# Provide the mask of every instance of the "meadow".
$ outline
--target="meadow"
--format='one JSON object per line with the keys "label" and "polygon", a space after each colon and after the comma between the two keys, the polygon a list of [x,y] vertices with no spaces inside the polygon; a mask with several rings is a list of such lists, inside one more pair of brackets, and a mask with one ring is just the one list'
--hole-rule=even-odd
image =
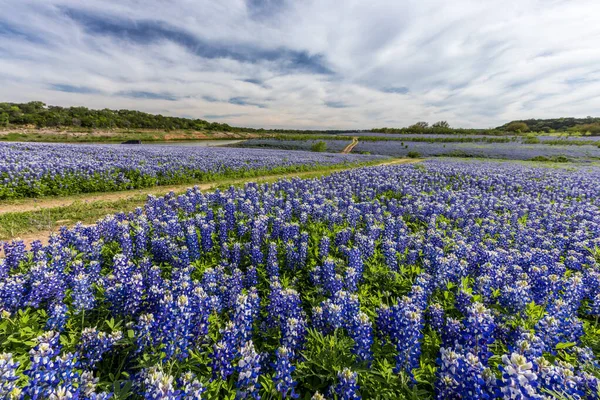
{"label": "meadow", "polygon": [[[358,137],[358,143],[352,150],[352,154],[367,154],[394,157],[447,157],[547,161],[580,162],[598,161],[600,157],[600,143],[593,137],[581,138],[577,137],[529,136],[503,136],[503,137],[475,135],[461,137],[454,135],[371,133],[362,133]],[[266,139],[252,139],[233,144],[232,147],[249,148],[255,147],[275,149],[298,150],[296,149],[310,150],[317,141],[325,142],[327,152],[338,152],[351,142],[351,137],[343,136],[322,136],[296,135],[291,138],[288,134],[286,137]]]}
{"label": "meadow", "polygon": [[505,143],[431,143],[388,141],[360,141],[352,152],[359,153],[365,153],[398,157],[413,155],[417,157],[468,157],[517,160],[555,159],[560,157],[568,161],[591,161],[600,159],[600,147],[589,145],[580,146],[561,144],[541,144]]}
{"label": "meadow", "polygon": [[266,150],[194,147],[160,146],[87,145],[36,143],[0,143],[0,200],[9,199],[137,189],[162,185],[205,182],[222,179],[257,176],[267,173],[295,172],[342,165],[349,165],[369,162],[379,158],[357,155],[304,153]]}
{"label": "meadow", "polygon": [[35,241],[28,250],[19,240],[6,242],[0,265],[0,396],[9,399],[234,399],[361,399],[459,399],[532,398],[595,399],[599,397],[600,313],[600,169],[595,167],[543,168],[514,163],[427,160],[419,164],[357,168],[316,179],[284,179],[271,184],[253,184],[207,193],[191,188],[185,194],[151,198],[134,212],[112,214],[89,226],[79,225],[51,237],[47,246]]}

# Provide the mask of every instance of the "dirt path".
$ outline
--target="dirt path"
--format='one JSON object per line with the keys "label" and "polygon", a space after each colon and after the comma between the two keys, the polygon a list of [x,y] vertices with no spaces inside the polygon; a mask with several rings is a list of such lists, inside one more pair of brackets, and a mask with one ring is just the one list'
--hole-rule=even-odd
{"label": "dirt path", "polygon": [[358,137],[352,137],[352,142],[343,149],[342,152],[344,154],[349,154],[358,143]]}
{"label": "dirt path", "polygon": [[[186,191],[189,187],[197,186],[203,191],[208,191],[224,185],[229,185],[240,184],[250,182],[260,182],[273,181],[285,178],[319,176],[350,169],[352,168],[340,168],[336,169],[321,171],[311,171],[273,175],[267,175],[256,177],[214,182],[194,185],[190,184],[157,187],[141,190],[73,196],[62,198],[36,199],[29,199],[21,203],[4,205],[0,204],[0,214],[12,212],[23,212],[39,210],[49,208],[67,207],[78,201],[88,203],[90,207],[93,207],[95,202],[117,201],[136,197],[140,195],[146,195],[150,194],[158,196],[164,195],[172,191],[176,193],[181,193]],[[18,238],[24,241],[27,247],[35,240],[39,240],[46,245],[50,234],[58,232],[59,228],[58,226],[50,230],[41,230],[26,234],[19,235]],[[393,159],[372,166],[383,166],[416,163],[422,161],[418,159]],[[75,225],[74,221],[65,220],[67,226],[71,227]],[[62,221],[54,221],[59,223]]]}

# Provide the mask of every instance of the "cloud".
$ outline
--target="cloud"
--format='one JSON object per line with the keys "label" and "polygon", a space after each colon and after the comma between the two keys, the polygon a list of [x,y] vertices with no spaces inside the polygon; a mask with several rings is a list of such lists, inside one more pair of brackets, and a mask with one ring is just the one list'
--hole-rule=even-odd
{"label": "cloud", "polygon": [[92,94],[101,93],[99,90],[92,88],[84,86],[75,86],[67,84],[52,84],[48,86],[53,90],[69,93],[75,93]]}
{"label": "cloud", "polygon": [[137,91],[123,91],[116,93],[116,96],[128,97],[138,99],[162,100],[174,101],[178,100],[176,96],[166,93],[158,93],[143,91]]}
{"label": "cloud", "polygon": [[232,97],[234,98],[230,98],[228,102],[231,104],[235,105],[244,106],[253,106],[261,108],[265,108],[267,107],[263,104],[251,101],[248,97]]}
{"label": "cloud", "polygon": [[325,104],[327,107],[334,108],[345,108],[349,107],[348,105],[343,102],[339,101],[326,101]]}
{"label": "cloud", "polygon": [[406,94],[410,92],[410,89],[407,87],[403,86],[397,87],[392,87],[387,87],[381,90],[385,93],[389,93]]}
{"label": "cloud", "polygon": [[342,129],[408,125],[418,121],[446,120],[453,126],[478,127],[496,126],[512,119],[596,115],[600,105],[600,49],[596,44],[600,37],[595,19],[600,7],[596,0],[561,1],[533,0],[457,0],[450,3],[440,0],[423,2],[382,0],[341,2],[333,0],[273,0],[177,1],[147,0],[141,8],[137,2],[114,0],[46,0],[0,0],[6,12],[0,14],[0,101],[23,101],[38,100],[57,105],[81,105],[98,108],[127,108],[172,115],[224,120],[231,124],[256,127],[319,128]]}
{"label": "cloud", "polygon": [[131,20],[112,15],[105,15],[101,13],[93,13],[71,8],[63,9],[64,14],[77,23],[87,32],[94,35],[101,35],[142,45],[147,45],[162,41],[170,41],[186,49],[191,53],[203,58],[212,59],[230,59],[242,62],[250,62],[254,63],[263,61],[275,63],[281,69],[304,71],[321,74],[327,74],[332,73],[325,64],[322,55],[284,48],[263,48],[258,45],[247,43],[216,41],[212,41],[200,38],[187,30],[160,20],[148,19]]}
{"label": "cloud", "polygon": [[210,120],[219,119],[225,119],[229,118],[240,117],[245,115],[247,115],[242,113],[238,113],[236,114],[223,114],[219,115],[215,114],[208,114],[203,116],[203,118]]}

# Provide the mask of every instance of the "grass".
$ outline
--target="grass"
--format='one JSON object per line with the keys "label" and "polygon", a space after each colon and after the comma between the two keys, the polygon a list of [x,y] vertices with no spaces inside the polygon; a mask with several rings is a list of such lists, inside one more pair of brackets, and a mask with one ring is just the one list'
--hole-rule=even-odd
{"label": "grass", "polygon": [[114,201],[97,201],[92,203],[88,203],[81,201],[77,201],[68,206],[42,209],[34,211],[7,213],[0,215],[0,240],[6,240],[38,232],[44,232],[54,230],[61,226],[71,225],[80,221],[85,224],[94,223],[100,218],[108,214],[113,214],[118,212],[131,211],[145,203],[146,199],[146,195],[141,195],[131,198]]}
{"label": "grass", "polygon": [[0,130],[0,142],[41,142],[64,143],[120,143],[129,140],[139,140],[146,142],[183,141],[214,140],[223,140],[242,139],[250,137],[257,137],[256,133],[229,133],[221,136],[222,132],[204,131],[171,131],[155,130],[151,131],[127,130],[104,131],[100,130],[95,132],[88,129],[82,129],[80,130],[63,130],[51,133],[47,132],[33,130],[24,132],[10,132],[3,134]]}

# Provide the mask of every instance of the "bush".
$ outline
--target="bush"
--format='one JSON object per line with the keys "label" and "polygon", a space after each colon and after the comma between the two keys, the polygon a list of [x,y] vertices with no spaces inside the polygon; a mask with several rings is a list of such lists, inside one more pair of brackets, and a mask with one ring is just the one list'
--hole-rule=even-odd
{"label": "bush", "polygon": [[538,156],[531,158],[531,161],[546,162],[551,162],[564,163],[572,161],[567,157],[563,155],[559,156],[548,157],[544,156]]}
{"label": "bush", "polygon": [[545,156],[537,156],[532,158],[531,157],[531,161],[546,162],[552,161],[547,157]]}
{"label": "bush", "polygon": [[524,139],[523,140],[523,144],[538,144],[540,143],[540,139],[536,137],[528,137]]}
{"label": "bush", "polygon": [[410,158],[420,158],[421,156],[422,155],[418,152],[414,151],[409,151],[407,155]]}
{"label": "bush", "polygon": [[529,128],[527,124],[523,122],[512,122],[506,126],[505,130],[511,132],[525,132],[529,130]]}
{"label": "bush", "polygon": [[323,141],[318,141],[311,146],[311,151],[316,152],[325,152],[327,149],[327,143]]}

